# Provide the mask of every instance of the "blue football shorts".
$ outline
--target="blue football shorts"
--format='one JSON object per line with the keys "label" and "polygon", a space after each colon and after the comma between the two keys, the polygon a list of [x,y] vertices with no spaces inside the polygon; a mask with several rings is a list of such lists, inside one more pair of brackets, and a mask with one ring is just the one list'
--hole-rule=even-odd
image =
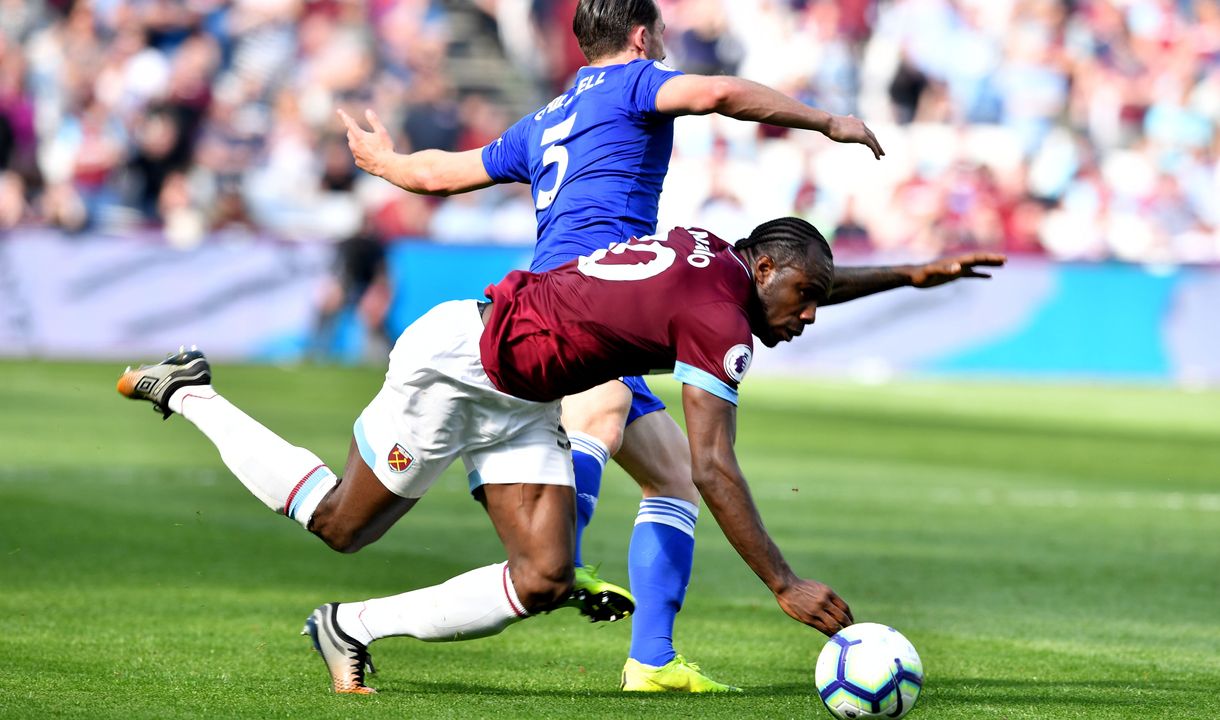
{"label": "blue football shorts", "polygon": [[626,425],[629,425],[637,419],[647,414],[665,409],[665,405],[649,388],[641,376],[630,376],[618,378],[632,391],[632,401],[626,421]]}

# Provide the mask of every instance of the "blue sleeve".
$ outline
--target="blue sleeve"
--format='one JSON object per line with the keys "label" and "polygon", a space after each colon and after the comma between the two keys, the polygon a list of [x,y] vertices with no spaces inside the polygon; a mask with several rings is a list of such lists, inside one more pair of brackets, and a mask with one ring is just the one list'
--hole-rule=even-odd
{"label": "blue sleeve", "polygon": [[631,74],[628,79],[628,96],[633,110],[640,115],[652,115],[656,113],[656,97],[662,85],[669,80],[684,73],[669,67],[658,61],[638,60],[628,69]]}
{"label": "blue sleeve", "polygon": [[735,405],[738,404],[738,390],[710,373],[682,362],[675,362],[674,379],[683,384],[692,385]]}
{"label": "blue sleeve", "polygon": [[490,177],[497,183],[517,182],[530,183],[530,176],[528,142],[535,116],[531,115],[525,116],[505,131],[499,139],[483,148],[482,159],[485,169]]}

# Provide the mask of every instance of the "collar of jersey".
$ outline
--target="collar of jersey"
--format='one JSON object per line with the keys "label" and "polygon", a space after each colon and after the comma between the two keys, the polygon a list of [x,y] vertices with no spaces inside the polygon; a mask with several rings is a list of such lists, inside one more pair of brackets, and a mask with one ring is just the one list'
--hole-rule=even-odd
{"label": "collar of jersey", "polygon": [[746,273],[748,278],[753,279],[753,275],[751,270],[745,261],[744,258],[736,248],[730,245],[729,248],[731,256],[738,262]]}

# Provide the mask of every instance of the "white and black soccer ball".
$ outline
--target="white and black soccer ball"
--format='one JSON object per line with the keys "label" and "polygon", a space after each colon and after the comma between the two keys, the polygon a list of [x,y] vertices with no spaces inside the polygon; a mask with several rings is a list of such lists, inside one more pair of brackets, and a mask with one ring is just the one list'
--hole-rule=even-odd
{"label": "white and black soccer ball", "polygon": [[826,644],[819,655],[815,671],[815,680],[820,697],[832,715],[843,720],[857,720],[865,718],[901,718],[912,709],[920,693],[924,680],[923,665],[913,645],[898,630],[876,623],[858,623],[843,629]]}

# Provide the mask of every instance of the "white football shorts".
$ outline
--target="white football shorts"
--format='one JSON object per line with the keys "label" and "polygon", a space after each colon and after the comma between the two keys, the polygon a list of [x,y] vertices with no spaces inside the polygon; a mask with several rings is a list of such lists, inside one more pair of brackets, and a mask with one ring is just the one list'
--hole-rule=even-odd
{"label": "white football shorts", "polygon": [[560,402],[530,402],[498,391],[487,377],[481,361],[479,343],[483,329],[476,300],[440,303],[402,332],[389,356],[389,368],[382,388],[354,423],[354,435],[361,457],[390,491],[405,498],[419,498],[457,457],[463,459],[471,491],[483,484],[529,483],[575,486],[568,438],[560,424]]}

